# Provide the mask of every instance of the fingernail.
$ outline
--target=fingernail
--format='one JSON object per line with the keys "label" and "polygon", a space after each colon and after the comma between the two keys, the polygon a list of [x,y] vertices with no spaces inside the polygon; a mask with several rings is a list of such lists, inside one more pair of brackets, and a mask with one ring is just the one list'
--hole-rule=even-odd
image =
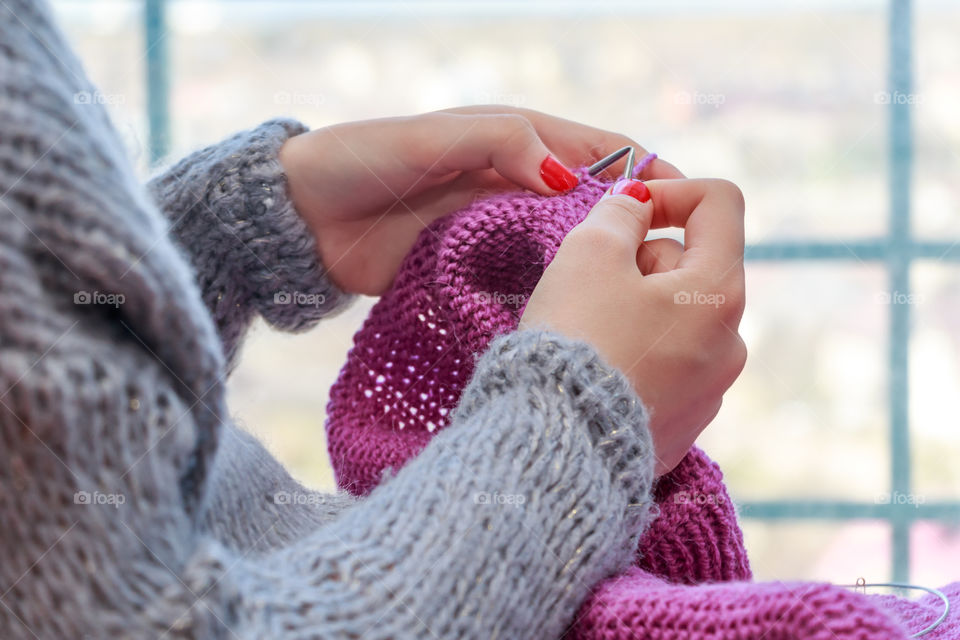
{"label": "fingernail", "polygon": [[627,195],[637,200],[642,203],[649,201],[651,197],[649,190],[643,181],[634,179],[621,179],[615,183],[604,193],[603,198],[615,195]]}
{"label": "fingernail", "polygon": [[556,191],[566,191],[573,188],[578,184],[578,180],[576,176],[562,164],[551,155],[548,155],[542,162],[540,166],[540,175],[546,185],[550,188]]}

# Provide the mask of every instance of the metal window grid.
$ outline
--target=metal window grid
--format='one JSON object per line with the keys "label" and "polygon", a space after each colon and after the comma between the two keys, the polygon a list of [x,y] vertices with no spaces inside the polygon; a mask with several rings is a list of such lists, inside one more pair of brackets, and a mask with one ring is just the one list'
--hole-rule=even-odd
{"label": "metal window grid", "polygon": [[[892,100],[889,104],[888,141],[888,161],[889,224],[886,236],[845,241],[767,242],[746,247],[746,260],[756,262],[824,261],[880,263],[886,266],[890,290],[905,295],[910,294],[910,273],[913,262],[919,259],[960,262],[960,248],[957,243],[920,241],[913,238],[910,221],[912,150],[911,105]],[[910,525],[919,520],[960,522],[960,500],[903,504],[891,500],[882,504],[862,502],[818,499],[749,501],[741,504],[741,517],[769,521],[805,520],[840,521],[871,519],[889,522],[892,530],[891,563],[893,580],[903,582],[910,580]],[[894,495],[910,495],[912,490],[908,403],[909,347],[911,310],[909,304],[890,304],[889,311],[888,363],[890,474],[890,492]],[[151,159],[154,163],[165,157],[169,149],[169,73],[165,18],[166,0],[144,0],[147,96]],[[910,94],[912,90],[912,9],[910,0],[888,0],[888,88],[890,94]]]}

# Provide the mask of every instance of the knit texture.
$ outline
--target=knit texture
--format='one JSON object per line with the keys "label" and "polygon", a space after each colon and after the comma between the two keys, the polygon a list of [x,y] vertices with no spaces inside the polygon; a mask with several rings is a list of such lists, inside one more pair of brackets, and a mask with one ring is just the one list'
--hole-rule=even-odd
{"label": "knit texture", "polygon": [[[585,217],[610,183],[579,170],[580,185],[566,195],[549,197],[513,192],[485,197],[425,229],[406,258],[391,289],[378,301],[354,339],[354,345],[329,397],[327,429],[329,452],[340,486],[360,496],[369,491],[388,469],[397,469],[416,455],[447,422],[474,367],[475,354],[484,352],[492,337],[515,330],[529,295],[566,234]],[[644,538],[639,554],[641,566],[674,581],[689,583],[750,578],[750,569],[732,502],[727,493],[719,467],[695,447],[679,466],[658,483],[655,496],[661,513]],[[637,164],[635,174],[640,175],[653,155]]]}
{"label": "knit texture", "polygon": [[[912,600],[892,595],[870,595],[870,599],[880,608],[890,613],[894,618],[903,621],[909,632],[913,635],[924,630],[936,621],[944,612],[944,602],[936,595],[926,593],[920,597]],[[951,603],[947,618],[930,632],[922,636],[926,640],[957,640],[960,635],[960,580],[939,589]]]}
{"label": "knit texture", "polygon": [[607,184],[580,171],[580,185],[567,195],[555,197],[507,193],[477,200],[472,206],[438,220],[425,229],[406,258],[390,290],[381,297],[355,337],[353,347],[329,396],[327,427],[328,447],[339,485],[358,495],[366,494],[378,483],[385,469],[398,468],[423,448],[435,432],[449,423],[450,414],[474,368],[476,354],[482,353],[495,336],[515,330],[526,301],[566,233],[578,223],[602,194]]}
{"label": "knit texture", "polygon": [[779,582],[762,584],[743,582],[703,585],[695,587],[674,585],[638,569],[634,569],[601,585],[579,616],[571,637],[614,639],[628,638],[724,640],[746,638],[777,640],[797,639],[810,640],[889,640],[905,638],[904,630],[896,621],[863,595],[835,586],[819,583]]}
{"label": "knit texture", "polygon": [[[425,228],[405,260],[391,289],[378,301],[354,339],[354,345],[331,393],[327,425],[328,447],[340,487],[362,496],[384,478],[407,464],[445,427],[475,366],[475,357],[497,336],[515,330],[532,289],[556,253],[564,236],[585,217],[610,183],[578,169],[579,186],[564,195],[547,197],[523,191],[488,195]],[[628,573],[599,585],[570,631],[575,638],[622,638],[904,638],[904,631],[889,610],[870,597],[821,583],[753,583],[741,531],[719,467],[695,446],[675,469],[656,482],[654,497],[659,515],[649,527],[637,548],[635,566]],[[640,162],[634,175],[641,174],[647,162]]]}
{"label": "knit texture", "polygon": [[149,192],[138,184],[94,89],[52,23],[45,2],[4,0],[0,10],[0,377],[0,638],[494,638],[559,637],[596,583],[630,566],[639,537],[651,515],[653,452],[643,407],[627,380],[585,344],[540,331],[516,332],[490,343],[447,421],[447,428],[406,468],[364,499],[312,492],[297,484],[258,442],[232,425],[223,397],[226,372],[251,321],[259,315],[283,330],[304,330],[350,301],[329,282],[317,258],[316,246],[292,207],[276,153],[285,140],[305,128],[296,122],[272,121],[188,157],[152,181]]}
{"label": "knit texture", "polygon": [[[308,491],[296,483],[257,441],[230,424],[222,383],[250,320],[259,315],[283,329],[302,330],[349,301],[327,281],[289,201],[275,151],[302,125],[274,121],[195,154],[152,183],[153,199],[136,181],[93,88],[50,21],[47,5],[29,0],[7,0],[0,5],[0,324],[0,538],[6,556],[0,566],[0,638],[265,638],[558,637],[597,582],[630,569],[640,533],[651,516],[652,450],[644,409],[625,378],[602,362],[590,346],[543,332],[521,331],[489,341],[444,428],[416,457],[363,500]],[[299,303],[298,288],[327,296],[320,305]]]}
{"label": "knit texture", "polygon": [[[242,132],[216,145],[197,151],[151,180],[148,187],[154,199],[176,214],[171,221],[171,232],[192,244],[185,257],[191,262],[207,306],[226,345],[228,361],[234,363],[243,332],[257,314],[278,330],[301,331],[315,325],[319,319],[332,315],[351,302],[352,296],[346,295],[323,276],[312,235],[285,195],[285,181],[278,159],[279,146],[289,137],[307,131],[302,124],[285,119],[267,123],[252,132]],[[210,213],[215,213],[218,224],[210,225]],[[237,271],[246,275],[236,279]]]}

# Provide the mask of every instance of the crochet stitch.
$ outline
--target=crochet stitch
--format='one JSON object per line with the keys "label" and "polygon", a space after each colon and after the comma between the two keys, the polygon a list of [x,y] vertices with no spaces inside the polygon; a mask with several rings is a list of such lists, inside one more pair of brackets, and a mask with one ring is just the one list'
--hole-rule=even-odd
{"label": "crochet stitch", "polygon": [[378,483],[385,468],[399,468],[426,445],[433,433],[445,426],[463,388],[473,372],[475,354],[482,353],[495,336],[515,329],[526,301],[566,233],[582,219],[608,185],[580,170],[580,184],[566,195],[550,198],[529,194],[504,193],[477,200],[473,206],[437,220],[421,233],[389,291],[378,301],[358,333],[348,359],[329,395],[327,431],[329,451],[340,486],[358,495],[366,494]]}
{"label": "crochet stitch", "polygon": [[[483,352],[493,337],[515,330],[530,293],[568,231],[579,223],[608,187],[609,181],[589,176],[584,168],[578,170],[579,185],[566,195],[547,197],[529,193],[504,193],[478,199],[473,205],[437,221],[421,233],[389,291],[378,301],[354,339],[354,345],[329,396],[327,427],[329,453],[341,487],[361,496],[373,488],[387,469],[398,469],[427,444],[434,433],[443,428],[473,370],[475,354]],[[659,483],[656,494],[660,514],[646,534],[639,553],[641,565],[671,580],[689,583],[750,578],[750,570],[736,516],[718,467],[696,448]],[[639,176],[655,156],[651,153],[635,166],[634,174]]]}
{"label": "crochet stitch", "polygon": [[571,637],[612,640],[630,638],[721,640],[735,639],[882,640],[906,638],[903,628],[879,606],[861,594],[828,584],[789,582],[758,583],[737,582],[678,587],[635,567],[622,576],[602,583],[579,616]]}

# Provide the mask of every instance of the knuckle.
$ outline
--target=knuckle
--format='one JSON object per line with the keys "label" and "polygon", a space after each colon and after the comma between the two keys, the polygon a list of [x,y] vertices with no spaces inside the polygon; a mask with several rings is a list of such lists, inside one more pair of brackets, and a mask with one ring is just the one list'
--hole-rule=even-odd
{"label": "knuckle", "polygon": [[711,358],[722,355],[735,332],[731,331],[725,319],[723,303],[714,302],[709,304],[694,305],[693,310],[694,315],[690,325],[700,349]]}
{"label": "knuckle", "polygon": [[497,129],[503,137],[503,145],[509,148],[512,153],[518,153],[538,140],[538,136],[535,128],[531,121],[522,115],[511,113],[495,115]]}
{"label": "knuckle", "polygon": [[720,289],[722,293],[722,297],[723,301],[722,310],[723,315],[726,319],[739,321],[743,314],[746,302],[745,285],[742,269],[738,269],[736,273],[724,278],[723,284]]}
{"label": "knuckle", "polygon": [[745,307],[745,302],[742,295],[728,287],[723,289],[721,294],[717,296],[717,300],[716,309],[721,320],[725,322],[730,321],[737,320],[741,317]]}
{"label": "knuckle", "polygon": [[[687,350],[687,368],[692,371],[701,372],[707,372],[705,380],[715,382],[719,372],[724,369],[719,368],[721,354],[717,348],[717,344],[704,339],[702,335],[693,337],[685,346]],[[704,392],[710,389],[715,385],[711,382],[705,386]]]}
{"label": "knuckle", "polygon": [[746,301],[742,289],[738,289],[736,294],[732,295],[728,310],[730,319],[738,325],[745,311]]}
{"label": "knuckle", "polygon": [[626,217],[629,219],[640,219],[641,205],[637,200],[630,196],[617,196],[607,198],[598,206],[609,212],[611,216],[620,217]]}
{"label": "knuckle", "polygon": [[592,260],[598,260],[603,261],[612,256],[614,252],[620,251],[627,243],[623,236],[606,225],[595,224],[577,225],[567,236],[563,242],[582,252]]}
{"label": "knuckle", "polygon": [[737,211],[742,215],[745,209],[745,201],[743,193],[739,186],[729,180],[723,179],[711,179],[711,187],[721,194],[724,198],[730,201],[734,204]]}
{"label": "knuckle", "polygon": [[748,349],[743,339],[739,334],[735,334],[735,339],[731,347],[730,363],[732,372],[732,377],[735,379],[741,373],[745,366],[748,356]]}
{"label": "knuckle", "polygon": [[586,249],[603,249],[610,246],[616,239],[615,235],[607,228],[601,225],[591,224],[586,225],[582,224],[575,227],[567,236],[564,242],[573,245]]}
{"label": "knuckle", "polygon": [[731,325],[736,327],[745,309],[745,288],[741,271],[741,276],[725,274],[715,276],[695,278],[689,282],[690,291],[695,292],[689,295],[689,303],[702,311],[701,318],[706,323],[721,323],[725,326]]}

